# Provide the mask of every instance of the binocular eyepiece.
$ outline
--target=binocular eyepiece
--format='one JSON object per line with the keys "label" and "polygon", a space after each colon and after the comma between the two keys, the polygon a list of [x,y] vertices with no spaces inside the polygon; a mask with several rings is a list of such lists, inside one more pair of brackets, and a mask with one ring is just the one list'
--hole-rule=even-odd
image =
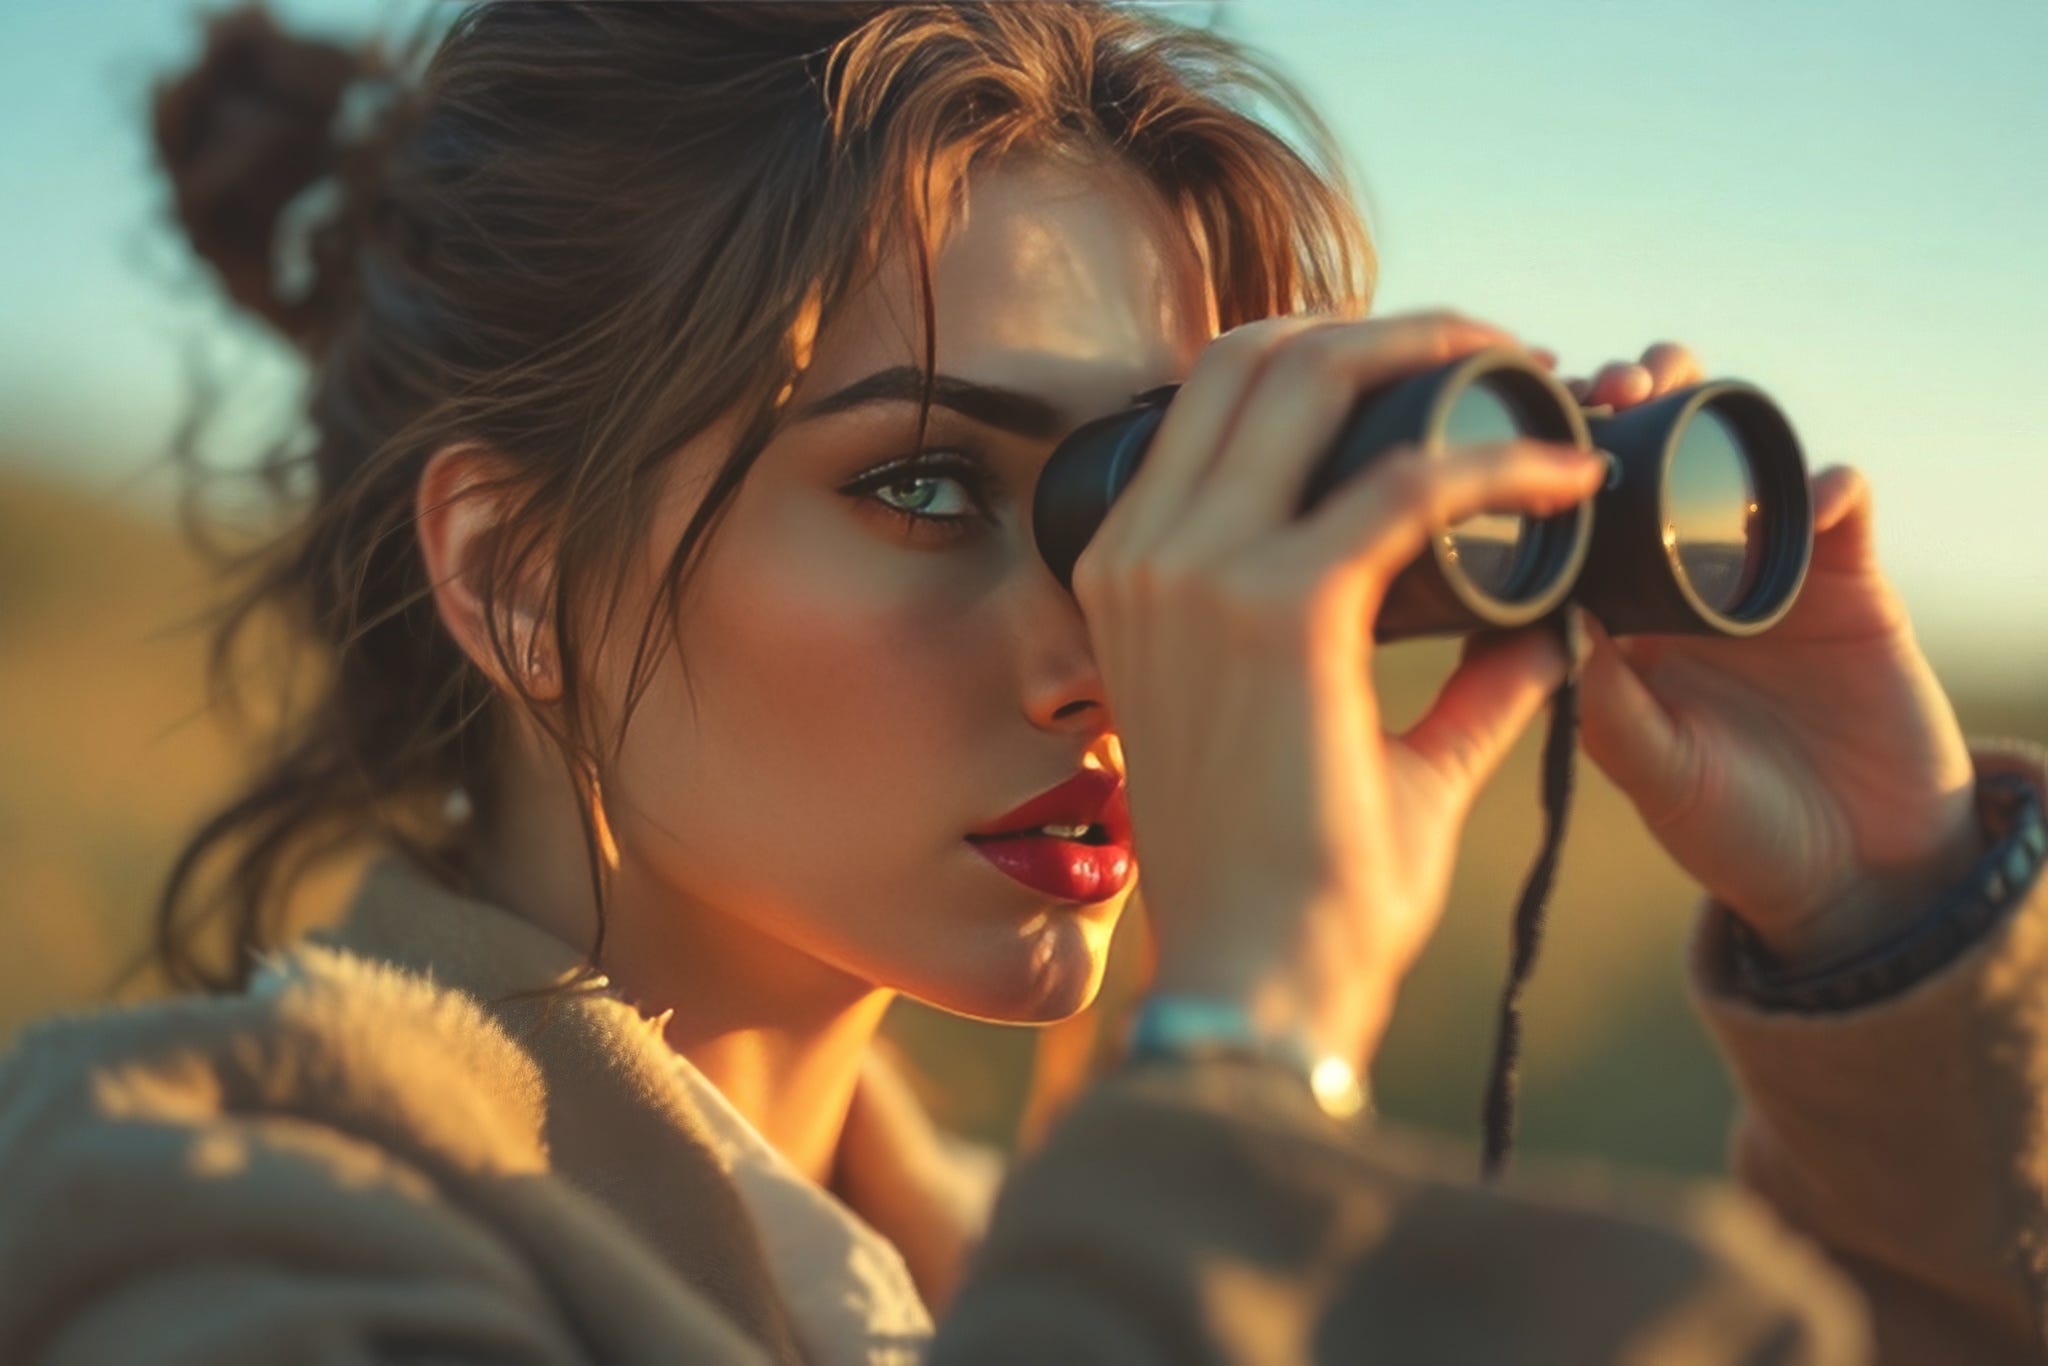
{"label": "binocular eyepiece", "polygon": [[[1758,387],[1736,379],[1712,380],[1620,412],[1581,405],[1546,368],[1516,347],[1485,349],[1362,393],[1307,481],[1294,514],[1299,517],[1377,458],[1405,444],[1435,456],[1445,447],[1525,437],[1601,449],[1611,456],[1609,479],[1593,497],[1553,517],[1486,512],[1442,530],[1390,586],[1373,631],[1379,641],[1525,625],[1574,600],[1597,617],[1609,634],[1758,634],[1778,622],[1795,602],[1810,563],[1814,535],[1810,491],[1802,450],[1786,417]],[[1035,487],[1034,524],[1038,550],[1060,583],[1071,591],[1073,565],[1138,467],[1178,385],[1151,391],[1140,405],[1081,424],[1055,448]]]}

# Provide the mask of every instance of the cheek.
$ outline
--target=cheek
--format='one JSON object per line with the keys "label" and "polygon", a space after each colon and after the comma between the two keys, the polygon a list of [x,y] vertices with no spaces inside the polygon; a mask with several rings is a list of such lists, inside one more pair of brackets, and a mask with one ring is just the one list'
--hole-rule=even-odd
{"label": "cheek", "polygon": [[689,657],[688,680],[671,654],[637,712],[625,759],[638,806],[659,814],[670,838],[684,844],[701,894],[760,897],[767,888],[702,887],[700,876],[719,864],[736,882],[763,876],[794,900],[825,896],[842,908],[859,899],[858,885],[879,896],[905,893],[891,878],[928,870],[930,858],[986,812],[970,809],[976,787],[964,759],[985,745],[990,722],[994,623],[946,580],[942,558],[892,550],[875,540],[772,537],[730,525],[688,598],[679,633]]}
{"label": "cheek", "polygon": [[918,596],[851,574],[841,577],[805,574],[772,580],[703,639],[735,664],[746,665],[745,689],[729,693],[742,733],[784,758],[795,794],[817,817],[854,818],[860,801],[910,789],[929,792],[933,763],[958,741],[961,633],[942,618],[919,610]]}

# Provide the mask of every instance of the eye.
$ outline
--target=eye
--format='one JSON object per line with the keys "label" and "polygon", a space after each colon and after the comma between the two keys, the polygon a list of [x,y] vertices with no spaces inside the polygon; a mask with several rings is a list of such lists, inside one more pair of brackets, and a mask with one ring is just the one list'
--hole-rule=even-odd
{"label": "eye", "polygon": [[[974,522],[990,522],[997,481],[983,460],[968,451],[939,449],[925,451],[867,471],[840,490],[884,511],[913,533],[934,535],[947,539],[966,535]],[[944,490],[949,483],[964,494],[948,498]],[[942,510],[950,502],[958,511]]]}

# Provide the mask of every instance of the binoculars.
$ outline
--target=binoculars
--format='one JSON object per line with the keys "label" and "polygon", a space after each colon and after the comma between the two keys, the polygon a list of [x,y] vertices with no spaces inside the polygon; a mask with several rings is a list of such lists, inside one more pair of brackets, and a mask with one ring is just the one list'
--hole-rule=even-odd
{"label": "binoculars", "polygon": [[[1296,517],[1382,455],[1406,444],[1437,455],[1443,447],[1526,437],[1602,450],[1609,455],[1609,476],[1594,496],[1553,517],[1484,512],[1441,530],[1391,584],[1373,628],[1376,641],[1524,626],[1575,600],[1611,634],[1759,634],[1788,613],[1806,577],[1814,539],[1810,489],[1803,454],[1787,418],[1758,387],[1736,379],[1710,380],[1616,414],[1606,407],[1583,407],[1546,368],[1516,347],[1496,346],[1362,392],[1305,484]],[[1074,564],[1140,463],[1178,385],[1142,394],[1140,405],[1077,426],[1053,451],[1034,491],[1034,534],[1041,557],[1069,592]]]}

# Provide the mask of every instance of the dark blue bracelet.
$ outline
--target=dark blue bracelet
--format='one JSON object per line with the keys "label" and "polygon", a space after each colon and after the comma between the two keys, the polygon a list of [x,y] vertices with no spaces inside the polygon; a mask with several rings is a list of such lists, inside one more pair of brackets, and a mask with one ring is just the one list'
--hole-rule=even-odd
{"label": "dark blue bracelet", "polygon": [[1767,1007],[1805,1011],[1841,1011],[1880,1000],[1927,978],[1951,962],[2028,895],[2048,860],[2048,821],[2044,821],[2042,793],[2017,774],[2000,774],[1981,778],[1977,790],[1978,815],[1993,842],[1962,881],[1949,889],[1926,915],[1898,935],[1846,961],[1797,973],[1782,972],[1751,930],[1725,910],[1737,987],[1746,998]]}

